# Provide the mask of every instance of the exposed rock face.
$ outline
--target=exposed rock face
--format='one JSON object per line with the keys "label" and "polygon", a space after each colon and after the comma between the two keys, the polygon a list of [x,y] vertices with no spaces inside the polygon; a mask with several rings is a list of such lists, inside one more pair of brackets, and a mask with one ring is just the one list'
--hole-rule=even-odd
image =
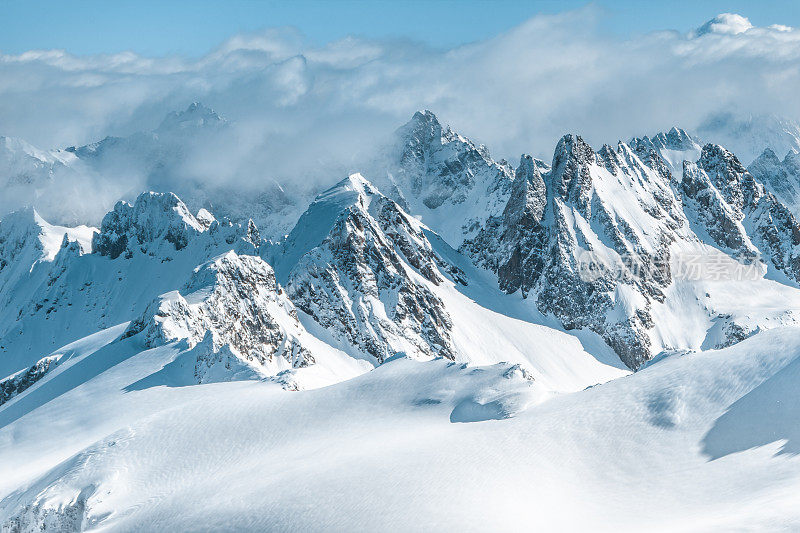
{"label": "exposed rock face", "polygon": [[520,289],[525,296],[532,289],[538,280],[545,265],[548,231],[544,224],[544,217],[547,204],[547,193],[545,184],[538,167],[531,156],[523,155],[516,173],[510,198],[501,216],[491,218],[475,239],[466,242],[463,247],[473,257],[479,265],[497,271],[500,288],[510,294]]}
{"label": "exposed rock face", "polygon": [[230,365],[230,358],[237,358],[269,375],[272,368],[283,368],[276,359],[282,358],[294,369],[314,364],[314,357],[301,341],[304,331],[293,306],[277,283],[272,268],[259,257],[238,255],[232,251],[199,267],[182,289],[165,294],[155,300],[139,318],[132,322],[124,336],[129,337],[140,333],[146,345],[152,347],[183,339],[192,347],[204,341],[204,349],[198,351],[199,356],[195,374],[199,382],[214,364]]}
{"label": "exposed rock face", "polygon": [[449,127],[443,128],[434,114],[429,111],[423,113],[417,112],[409,123],[400,130],[404,140],[400,161],[403,178],[411,184],[411,190],[428,208],[435,209],[447,201],[458,204],[464,202],[470,192],[488,172],[498,179],[507,178],[507,169],[494,162],[484,146],[477,146],[467,139],[453,132]]}
{"label": "exposed rock face", "polygon": [[[244,226],[216,219],[208,212],[201,213],[202,222],[191,215],[183,203],[172,194],[143,193],[133,205],[120,203],[107,217],[105,225],[99,234],[91,228],[64,228],[46,223],[32,210],[22,211],[0,223],[0,256],[14,258],[0,272],[0,357],[0,373],[4,376],[31,366],[43,355],[87,335],[129,320],[141,314],[154,297],[182,285],[194,267],[230,250],[240,254],[255,254],[261,243],[256,244],[258,230],[254,225]],[[92,236],[99,250],[89,253]]]}
{"label": "exposed rock face", "polygon": [[499,215],[508,199],[512,178],[512,169],[507,163],[494,161],[486,148],[454,132],[448,127],[443,127],[432,112],[416,112],[411,120],[397,131],[397,145],[391,154],[388,170],[391,179],[386,183],[379,182],[385,192],[405,209],[422,216],[431,228],[439,233],[452,245],[458,247],[467,236],[473,236],[489,217]]}
{"label": "exposed rock face", "polygon": [[591,206],[592,184],[591,165],[595,163],[595,154],[591,147],[580,138],[572,135],[565,135],[559,142],[554,153],[551,182],[554,188],[554,195],[562,201],[573,204],[585,218],[591,218]]}
{"label": "exposed rock face", "polygon": [[162,240],[171,243],[177,251],[184,248],[193,236],[205,230],[204,226],[191,214],[186,206],[178,197],[171,193],[150,193],[141,194],[133,205],[122,201],[117,203],[114,209],[103,218],[100,231],[93,239],[93,251],[101,255],[107,255],[113,259],[125,252],[132,254],[134,249],[138,248],[145,254],[148,250],[148,244]]}
{"label": "exposed rock face", "polygon": [[695,161],[699,158],[702,146],[699,140],[682,129],[674,127],[666,133],[661,132],[652,137],[633,138],[629,144],[632,149],[646,165],[666,177],[672,174],[675,180],[679,182],[682,174],[684,160]]}
{"label": "exposed rock face", "polygon": [[[588,328],[602,336],[627,366],[635,369],[652,356],[648,331],[653,325],[650,302],[664,300],[663,290],[671,281],[669,270],[669,244],[678,236],[685,223],[663,175],[646,167],[628,146],[621,143],[617,149],[606,146],[597,154],[578,137],[566,136],[557,147],[551,176],[553,215],[549,247],[549,260],[537,295],[537,304],[542,311],[557,316],[566,328]],[[585,271],[588,264],[596,271]],[[620,208],[624,201],[628,208]]]}
{"label": "exposed rock face", "polygon": [[530,158],[524,156],[517,171],[511,196],[502,216],[490,219],[475,239],[465,242],[461,249],[481,265],[497,272],[500,288],[509,294],[520,290],[523,296],[533,295],[541,312],[554,314],[567,329],[587,328],[599,333],[629,367],[636,368],[652,356],[647,331],[653,326],[649,303],[664,300],[663,290],[671,281],[669,269],[669,244],[677,238],[686,238],[686,220],[669,185],[669,173],[648,167],[630,147],[622,143],[615,149],[606,145],[597,154],[579,137],[568,135],[561,139],[554,154],[552,169],[544,177]]}
{"label": "exposed rock face", "polygon": [[197,217],[193,216],[187,207],[175,194],[150,192],[139,195],[133,205],[121,201],[104,218],[99,232],[94,235],[92,243],[93,253],[115,259],[121,256],[129,260],[135,255],[168,258],[192,244],[198,249],[192,253],[206,254],[199,258],[203,261],[223,248],[233,249],[240,253],[256,253],[262,244],[259,231],[253,221],[249,220],[244,224],[235,224],[227,220],[218,220],[204,208],[200,210]]}
{"label": "exposed rock face", "polygon": [[659,148],[680,151],[686,151],[695,149],[699,147],[699,143],[698,139],[682,129],[673,126],[667,133],[660,133],[652,138],[652,142]]}
{"label": "exposed rock face", "polygon": [[[494,162],[484,148],[442,126],[431,112],[419,113],[398,132],[400,143],[387,179],[391,199],[357,173],[317,197],[284,241],[266,242],[259,227],[245,216],[239,225],[200,209],[195,216],[174,193],[143,193],[133,204],[119,202],[92,239],[93,251],[75,233],[44,223],[32,209],[4,217],[0,230],[0,373],[15,377],[0,383],[0,395],[16,395],[56,367],[39,358],[62,345],[134,318],[126,334],[154,347],[183,340],[182,353],[191,355],[195,381],[205,382],[240,373],[256,378],[281,375],[286,388],[302,386],[293,370],[315,365],[299,373],[338,372],[324,360],[340,348],[369,366],[401,353],[420,358],[458,358],[465,328],[457,320],[468,313],[449,304],[464,301],[452,286],[468,283],[458,258],[442,241],[454,244],[475,263],[494,272],[501,291],[520,294],[567,328],[595,331],[634,370],[662,350],[686,347],[659,330],[660,318],[675,312],[673,275],[669,267],[673,255],[715,248],[744,263],[765,262],[771,278],[793,286],[800,283],[800,225],[789,209],[727,150],[714,144],[699,148],[698,141],[680,129],[594,150],[580,137],[568,134],[559,141],[550,166],[524,154],[514,172],[503,162]],[[744,320],[734,312],[727,325],[721,318],[727,311],[697,304],[715,324],[709,347],[739,341],[761,326],[760,319]],[[219,117],[199,107],[168,119],[164,132],[213,126]],[[783,161],[767,151],[752,167],[778,181],[800,168],[793,153]],[[299,320],[319,334],[313,338]]]}
{"label": "exposed rock face", "polygon": [[[606,145],[596,153],[579,137],[565,135],[556,148],[551,169],[542,176],[528,158],[523,157],[503,215],[490,218],[476,237],[465,242],[460,249],[480,265],[496,272],[501,290],[534,297],[540,311],[556,316],[567,329],[587,328],[601,335],[627,365],[635,369],[654,355],[650,331],[655,325],[651,310],[653,303],[665,301],[665,290],[672,282],[670,246],[675,242],[713,244],[746,265],[760,259],[794,283],[798,281],[800,230],[794,215],[771,194],[724,148],[709,144],[699,151],[696,163],[684,161],[682,175],[677,176],[672,168],[678,156],[689,155],[698,147],[696,139],[675,128],[668,133],[632,141],[633,148],[621,142],[616,149]],[[731,339],[744,338],[733,328],[723,331]]]}
{"label": "exposed rock face", "polygon": [[0,406],[26,390],[40,380],[58,364],[60,357],[56,356],[49,356],[37,361],[32,367],[0,380]]}
{"label": "exposed rock face", "polygon": [[[431,289],[448,277],[452,280],[463,280],[463,273],[436,254],[426,236],[424,226],[410,217],[394,202],[382,195],[359,175],[353,175],[319,197],[297,225],[301,227],[321,213],[328,213],[332,220],[330,229],[318,244],[302,255],[291,269],[287,290],[295,304],[336,336],[381,361],[400,352],[419,357],[442,356],[453,359],[455,355],[450,337],[451,319],[441,300]],[[298,243],[287,242],[287,253],[291,255]]]}
{"label": "exposed rock face", "polygon": [[702,155],[697,164],[686,163],[684,172],[683,191],[688,203],[695,203],[697,217],[716,244],[731,251],[734,256],[749,261],[759,258],[765,263],[781,272],[794,282],[800,282],[800,227],[793,214],[759,183],[743,166],[735,156],[720,146],[708,144],[703,149]]}
{"label": "exposed rock face", "polygon": [[702,226],[714,242],[739,258],[750,260],[754,259],[757,253],[749,239],[741,222],[744,216],[741,209],[727,203],[722,193],[714,186],[709,177],[696,163],[685,162],[684,177],[681,184],[684,201],[687,210]]}

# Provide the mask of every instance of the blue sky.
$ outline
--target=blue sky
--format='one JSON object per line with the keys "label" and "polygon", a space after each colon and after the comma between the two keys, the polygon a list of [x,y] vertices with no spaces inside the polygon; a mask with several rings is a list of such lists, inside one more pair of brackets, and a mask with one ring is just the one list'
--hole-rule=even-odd
{"label": "blue sky", "polygon": [[[400,37],[424,42],[437,47],[450,47],[487,38],[509,29],[538,14],[550,14],[578,8],[587,4],[585,0],[511,0],[367,1],[359,0],[286,2],[245,0],[213,1],[204,0],[140,1],[71,1],[0,0],[0,52],[16,54],[32,49],[62,49],[75,54],[112,53],[129,50],[148,56],[177,55],[201,56],[233,34],[280,26],[295,26],[314,44],[318,45],[350,35],[378,38]],[[776,23],[800,26],[800,2],[787,0],[768,2],[695,0],[691,1],[599,0],[593,3],[603,11],[601,30],[626,38],[659,29],[691,30],[720,12],[735,12],[747,16],[755,25],[763,26]]]}

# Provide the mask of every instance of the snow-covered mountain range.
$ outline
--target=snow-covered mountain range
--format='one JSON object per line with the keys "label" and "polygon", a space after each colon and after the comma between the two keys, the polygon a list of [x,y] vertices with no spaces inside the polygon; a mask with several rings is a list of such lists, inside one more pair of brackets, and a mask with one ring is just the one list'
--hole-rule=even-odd
{"label": "snow-covered mountain range", "polygon": [[[524,153],[515,167],[442,124],[431,111],[417,112],[361,173],[332,177],[327,191],[291,194],[268,181],[259,193],[202,187],[178,175],[191,150],[210,147],[227,121],[198,103],[170,116],[154,131],[49,153],[4,137],[0,177],[32,205],[0,218],[0,525],[11,531],[51,528],[282,529],[312,525],[314,512],[345,530],[399,526],[392,489],[420,506],[420,528],[435,526],[440,512],[456,514],[447,526],[520,524],[519,497],[532,498],[539,513],[560,514],[571,489],[586,491],[587,512],[561,518],[563,527],[585,526],[610,485],[600,472],[610,462],[627,497],[609,504],[609,524],[664,524],[653,500],[670,495],[672,511],[696,512],[702,487],[735,486],[738,481],[709,462],[761,444],[768,447],[731,458],[729,468],[764,484],[763,494],[787,509],[778,525],[797,525],[800,518],[783,488],[768,486],[768,471],[780,470],[789,492],[800,484],[800,465],[790,458],[771,464],[768,450],[796,452],[794,370],[800,360],[800,168],[794,150],[781,160],[770,146],[746,168],[735,152],[678,129],[594,149],[575,133],[562,137],[547,163]],[[102,173],[125,167],[136,170],[146,191],[116,204],[95,227],[51,224],[81,217],[77,210],[47,222],[38,209],[53,211],[53,198],[36,193],[78,172]],[[709,526],[769,524],[767,513],[741,509],[748,493],[731,489],[724,500],[717,492]],[[364,491],[341,493],[350,467],[358,463],[377,474]],[[472,474],[481,448],[492,449],[491,479],[481,487]],[[383,512],[333,514],[366,496],[365,509],[375,509],[377,493],[390,500]],[[636,431],[629,441],[616,445],[592,431]],[[294,478],[308,483],[325,503],[305,503]],[[400,470],[419,472],[419,482],[381,466],[384,451]],[[679,495],[670,491],[693,471],[695,486]],[[659,480],[648,499],[637,483],[655,474]],[[498,505],[509,512],[491,522],[480,510]],[[580,458],[589,470],[565,465],[564,457]],[[542,453],[533,460],[521,453],[529,446]],[[447,512],[441,505],[463,483]],[[689,527],[672,513],[668,526]],[[752,417],[761,410],[768,414],[756,425]],[[181,512],[191,500],[205,505]],[[771,403],[788,393],[788,405]]]}

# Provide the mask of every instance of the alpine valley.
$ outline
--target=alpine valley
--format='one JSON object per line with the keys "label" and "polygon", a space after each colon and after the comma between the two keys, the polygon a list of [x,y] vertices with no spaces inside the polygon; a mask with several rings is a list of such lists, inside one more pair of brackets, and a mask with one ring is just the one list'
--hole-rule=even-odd
{"label": "alpine valley", "polygon": [[[230,184],[212,189],[175,177],[197,146],[209,147],[228,122],[197,102],[167,117],[156,130],[51,152],[12,138],[0,138],[0,175],[10,199],[30,206],[4,214],[0,220],[0,522],[3,531],[353,530],[788,530],[800,528],[800,391],[800,156],[787,133],[797,125],[763,126],[769,117],[749,121],[750,141],[718,119],[697,136],[679,129],[593,148],[577,134],[564,134],[546,162],[523,153],[510,164],[441,123],[431,111],[418,111],[355,175],[331,175],[321,191],[267,183],[255,194]],[[120,168],[135,169],[146,190],[108,192],[123,198],[100,221],[65,207],[50,187],[81,173],[99,175]],[[727,134],[745,148],[744,160],[719,143]]]}

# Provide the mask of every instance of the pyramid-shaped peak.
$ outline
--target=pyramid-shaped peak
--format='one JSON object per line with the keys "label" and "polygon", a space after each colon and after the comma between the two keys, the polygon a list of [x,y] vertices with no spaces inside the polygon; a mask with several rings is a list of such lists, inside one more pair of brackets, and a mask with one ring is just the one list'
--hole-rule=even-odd
{"label": "pyramid-shaped peak", "polygon": [[422,111],[417,111],[413,116],[411,121],[412,123],[433,124],[439,124],[438,118],[436,116],[432,111],[428,110],[424,110]]}
{"label": "pyramid-shaped peak", "polygon": [[354,203],[359,195],[369,195],[380,194],[376,187],[359,173],[353,173],[340,181],[333,186],[319,194],[314,202],[327,202],[334,201],[338,203],[347,204]]}
{"label": "pyramid-shaped peak", "polygon": [[396,131],[405,142],[416,142],[429,143],[435,140],[441,140],[443,134],[445,130],[434,113],[428,110],[424,110],[415,112],[411,119]]}
{"label": "pyramid-shaped peak", "polygon": [[526,154],[522,154],[519,165],[516,171],[516,176],[523,176],[529,178],[540,173],[538,166],[535,159],[530,155]]}
{"label": "pyramid-shaped peak", "polygon": [[690,139],[691,137],[686,130],[673,126],[667,133],[668,137],[679,139]]}
{"label": "pyramid-shaped peak", "polygon": [[[755,161],[767,161],[771,162],[780,163],[780,160],[776,154],[770,147],[764,149],[764,150]],[[789,154],[786,155],[789,157]]]}
{"label": "pyramid-shaped peak", "polygon": [[586,162],[593,160],[595,155],[594,151],[580,136],[573,134],[565,134],[559,141],[554,152],[553,165],[554,169],[568,159],[577,159]]}

